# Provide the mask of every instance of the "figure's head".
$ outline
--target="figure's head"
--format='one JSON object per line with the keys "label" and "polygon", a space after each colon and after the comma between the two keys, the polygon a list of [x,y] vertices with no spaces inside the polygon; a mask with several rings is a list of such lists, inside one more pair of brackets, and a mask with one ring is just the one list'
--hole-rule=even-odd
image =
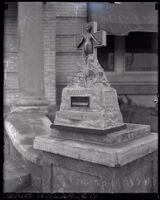
{"label": "figure's head", "polygon": [[87,32],[91,32],[92,28],[92,26],[88,24],[86,24],[85,27],[85,29]]}

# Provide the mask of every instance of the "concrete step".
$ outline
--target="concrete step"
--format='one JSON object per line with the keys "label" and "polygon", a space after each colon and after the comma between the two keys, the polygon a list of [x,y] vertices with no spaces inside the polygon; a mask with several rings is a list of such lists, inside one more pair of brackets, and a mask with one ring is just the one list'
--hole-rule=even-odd
{"label": "concrete step", "polygon": [[3,164],[3,191],[6,192],[16,192],[23,189],[28,187],[30,184],[30,175],[23,167],[19,165],[14,161],[11,159],[7,159]]}

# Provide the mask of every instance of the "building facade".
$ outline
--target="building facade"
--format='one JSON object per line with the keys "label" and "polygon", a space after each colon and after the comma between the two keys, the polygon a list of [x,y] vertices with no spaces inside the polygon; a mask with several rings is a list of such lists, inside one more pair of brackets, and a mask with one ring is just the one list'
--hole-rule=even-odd
{"label": "building facade", "polygon": [[[110,193],[123,192],[157,192],[157,151],[158,147],[157,122],[157,110],[154,102],[157,96],[157,73],[158,69],[157,54],[157,10],[155,10],[155,3],[142,2],[122,3],[118,5],[107,3],[98,3],[78,2],[6,2],[6,7],[4,21],[4,107],[9,108],[7,112],[12,111],[5,117],[4,124],[5,128],[4,141],[4,192],[12,192],[52,192],[106,192]],[[121,131],[112,132],[101,136],[94,134],[83,134],[72,131],[67,134],[51,128],[55,114],[55,107],[61,103],[61,92],[77,71],[78,63],[82,57],[82,52],[76,48],[77,35],[82,34],[82,25],[89,21],[98,21],[98,30],[105,30],[107,34],[107,46],[98,50],[98,60],[104,69],[112,87],[117,90],[120,108],[127,128]]]}
{"label": "building facade", "polygon": [[[157,85],[158,55],[157,51],[158,37],[158,20],[157,11],[155,8],[155,2],[129,3],[124,2],[120,5],[112,4],[106,2],[102,4],[81,2],[44,2],[42,5],[42,20],[43,42],[44,84],[45,98],[53,105],[60,104],[61,91],[71,79],[77,70],[77,65],[82,55],[80,50],[76,49],[76,36],[82,33],[82,25],[88,21],[98,21],[98,29],[106,30],[107,34],[107,47],[98,49],[98,59],[104,69],[108,78],[112,85],[117,91],[121,102],[125,103],[130,101],[135,105],[139,105],[143,107],[154,108],[155,106],[154,100],[157,98]],[[19,72],[19,49],[20,41],[19,30],[21,25],[20,14],[18,2],[8,2],[4,20],[4,71],[5,75],[4,92],[4,105],[12,105],[19,97],[19,83],[18,78]],[[130,15],[124,12],[130,9],[132,12]],[[98,15],[98,9],[101,9],[101,15]],[[144,13],[148,13],[148,19]],[[26,18],[25,20],[31,20]]]}

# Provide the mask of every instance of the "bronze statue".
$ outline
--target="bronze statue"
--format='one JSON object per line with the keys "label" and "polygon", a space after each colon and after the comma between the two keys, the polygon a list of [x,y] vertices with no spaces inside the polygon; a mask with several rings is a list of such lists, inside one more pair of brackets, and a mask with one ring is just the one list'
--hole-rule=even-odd
{"label": "bronze statue", "polygon": [[75,75],[71,81],[68,85],[70,87],[92,87],[96,85],[110,86],[110,84],[105,74],[104,70],[99,63],[97,59],[96,50],[96,48],[104,46],[106,46],[106,32],[102,30],[103,31],[97,31],[97,23],[95,22],[92,22],[85,24],[83,31],[82,37],[79,41],[76,48],[80,48],[83,44],[83,58],[81,64],[81,68]]}
{"label": "bronze statue", "polygon": [[85,28],[86,32],[87,33],[82,35],[82,39],[81,40],[77,46],[77,48],[81,47],[83,44],[83,48],[84,52],[83,53],[85,58],[87,59],[87,58],[89,54],[93,54],[94,44],[93,46],[93,41],[94,41],[99,45],[102,43],[96,40],[96,39],[91,32],[92,30],[92,26],[90,24],[86,24]]}

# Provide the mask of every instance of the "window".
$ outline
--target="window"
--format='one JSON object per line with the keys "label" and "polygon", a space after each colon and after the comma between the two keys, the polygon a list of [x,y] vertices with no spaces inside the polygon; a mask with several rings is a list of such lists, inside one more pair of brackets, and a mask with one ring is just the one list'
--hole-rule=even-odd
{"label": "window", "polygon": [[104,47],[98,48],[97,53],[98,60],[100,64],[104,69],[106,71],[114,71],[114,36],[109,35],[108,37],[107,35],[106,42],[107,40],[107,45]]}
{"label": "window", "polygon": [[157,51],[158,45],[158,35],[157,33],[143,32],[132,32],[127,36],[126,37],[126,44],[125,63],[125,71],[157,71],[158,67],[158,55]]}

